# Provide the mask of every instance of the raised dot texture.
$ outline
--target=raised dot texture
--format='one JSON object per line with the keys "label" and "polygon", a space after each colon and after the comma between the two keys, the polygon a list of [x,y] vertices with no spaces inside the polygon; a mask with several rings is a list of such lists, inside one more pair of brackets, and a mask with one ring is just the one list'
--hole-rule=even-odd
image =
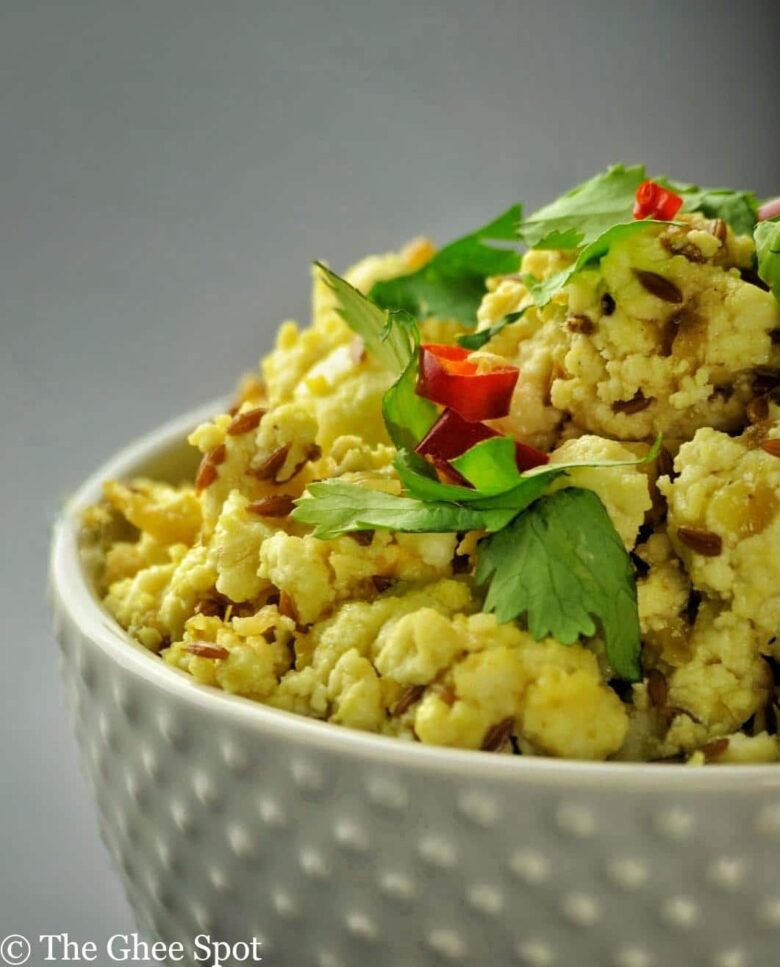
{"label": "raised dot texture", "polygon": [[334,827],[334,835],[338,844],[344,848],[356,852],[362,852],[368,849],[369,845],[368,837],[363,828],[348,820],[339,820]]}
{"label": "raised dot texture", "polygon": [[671,926],[684,929],[690,928],[697,920],[699,916],[699,911],[695,902],[692,898],[684,896],[671,896],[663,902],[661,908],[661,915],[664,922]]}
{"label": "raised dot texture", "polygon": [[367,792],[372,802],[386,809],[393,810],[402,810],[408,805],[408,796],[403,786],[396,780],[383,776],[376,776],[369,779],[367,783]]}
{"label": "raised dot texture", "polygon": [[614,960],[615,967],[652,967],[654,962],[651,954],[642,948],[633,946],[621,948],[616,954]]}
{"label": "raised dot texture", "polygon": [[216,785],[207,772],[201,771],[195,774],[193,784],[196,796],[200,803],[209,809],[214,809],[221,804],[222,797]]}
{"label": "raised dot texture", "polygon": [[258,806],[261,819],[268,826],[274,828],[283,828],[286,824],[286,818],[279,804],[273,799],[266,797],[260,799]]}
{"label": "raised dot texture", "polygon": [[457,857],[455,849],[450,842],[440,837],[432,835],[424,837],[420,840],[419,851],[421,858],[431,865],[445,869],[455,865]]}
{"label": "raised dot texture", "polygon": [[458,808],[465,817],[477,825],[487,827],[493,826],[499,818],[499,809],[493,798],[477,791],[469,791],[462,794],[459,799]]}
{"label": "raised dot texture", "polygon": [[585,805],[577,803],[561,803],[556,812],[556,818],[557,824],[561,831],[576,838],[586,838],[591,836],[595,833],[597,824],[593,811]]}
{"label": "raised dot texture", "polygon": [[553,949],[550,944],[545,941],[537,939],[520,942],[516,952],[521,962],[529,967],[548,967],[555,963],[555,954]]}
{"label": "raised dot texture", "polygon": [[354,936],[364,941],[372,941],[376,939],[378,934],[376,925],[370,917],[358,911],[353,911],[347,914],[346,923],[348,931]]}
{"label": "raised dot texture", "polygon": [[756,831],[762,835],[775,839],[780,840],[780,803],[773,803],[765,806],[759,811],[755,825]]}
{"label": "raised dot texture", "polygon": [[299,910],[298,905],[294,899],[287,891],[280,889],[274,889],[271,895],[272,905],[279,916],[285,919],[296,919],[299,915]]}
{"label": "raised dot texture", "polygon": [[614,884],[622,889],[629,890],[635,890],[642,887],[648,880],[649,876],[647,867],[642,860],[634,857],[619,857],[607,862],[607,875]]}
{"label": "raised dot texture", "polygon": [[231,886],[230,879],[228,873],[220,867],[213,867],[209,872],[209,880],[217,891],[221,893],[229,893]]}
{"label": "raised dot texture", "polygon": [[539,884],[548,879],[550,872],[550,864],[546,857],[537,851],[531,850],[521,850],[512,855],[509,862],[510,869],[519,878],[530,884]]}
{"label": "raised dot texture", "polygon": [[380,877],[379,884],[380,888],[384,894],[394,899],[402,901],[409,901],[414,897],[416,892],[413,880],[405,874],[398,872],[387,872]]}
{"label": "raised dot texture", "polygon": [[467,901],[472,908],[488,916],[497,916],[503,908],[504,904],[502,893],[497,887],[487,884],[475,884],[467,889]]}
{"label": "raised dot texture", "polygon": [[229,826],[227,831],[228,841],[231,849],[238,859],[251,860],[257,857],[258,851],[258,845],[255,837],[250,830],[243,825],[237,823]]}
{"label": "raised dot texture", "polygon": [[221,750],[223,760],[226,766],[234,773],[242,773],[248,768],[249,762],[249,757],[241,745],[233,741],[226,741],[222,743]]}
{"label": "raised dot texture", "polygon": [[749,959],[745,951],[739,948],[734,948],[723,951],[720,951],[714,955],[711,962],[714,967],[748,967]]}
{"label": "raised dot texture", "polygon": [[445,928],[434,928],[428,933],[427,942],[430,948],[442,957],[448,960],[453,961],[458,960],[464,956],[466,952],[465,944],[459,935],[451,929]]}
{"label": "raised dot texture", "polygon": [[343,959],[334,953],[329,951],[321,951],[317,957],[317,961],[318,967],[346,967],[345,962]]}
{"label": "raised dot texture", "polygon": [[766,928],[773,929],[780,929],[780,897],[767,897],[760,902],[757,912],[757,920],[760,925]]}
{"label": "raised dot texture", "polygon": [[582,893],[572,893],[565,897],[562,904],[562,910],[567,919],[577,926],[587,927],[593,926],[600,918],[600,909],[598,903],[593,897]]}
{"label": "raised dot texture", "polygon": [[329,870],[326,862],[324,858],[320,853],[313,849],[303,848],[300,853],[299,860],[301,868],[306,875],[314,879],[325,879],[329,874]]}
{"label": "raised dot texture", "polygon": [[745,865],[743,861],[734,857],[721,857],[713,860],[708,869],[707,874],[709,881],[722,889],[731,891],[736,889],[743,883],[745,876]]}
{"label": "raised dot texture", "polygon": [[679,807],[671,807],[660,812],[655,816],[654,827],[661,837],[674,841],[682,841],[687,839],[691,834],[694,824],[694,819],[691,813]]}
{"label": "raised dot texture", "polygon": [[319,791],[324,786],[324,781],[321,769],[312,762],[305,759],[294,759],[291,765],[291,771],[293,779],[296,784],[302,791],[311,792]]}

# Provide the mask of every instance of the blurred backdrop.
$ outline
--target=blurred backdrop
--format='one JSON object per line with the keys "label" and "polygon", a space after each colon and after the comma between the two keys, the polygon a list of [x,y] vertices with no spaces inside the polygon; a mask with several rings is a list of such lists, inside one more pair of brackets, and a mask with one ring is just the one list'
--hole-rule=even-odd
{"label": "blurred backdrop", "polygon": [[84,941],[132,929],[130,914],[103,853],[59,694],[56,655],[44,601],[47,530],[60,502],[88,471],[129,439],[193,404],[221,393],[268,348],[279,320],[307,315],[309,262],[323,257],[339,270],[366,252],[387,250],[422,231],[441,241],[470,230],[518,199],[532,207],[615,160],[646,161],[651,169],[688,180],[780,193],[780,4],[775,0],[680,0],[524,3],[519,0],[305,0],[2,0],[0,14],[0,395],[4,416],[1,517],[3,646],[2,675],[0,934],[67,931]]}

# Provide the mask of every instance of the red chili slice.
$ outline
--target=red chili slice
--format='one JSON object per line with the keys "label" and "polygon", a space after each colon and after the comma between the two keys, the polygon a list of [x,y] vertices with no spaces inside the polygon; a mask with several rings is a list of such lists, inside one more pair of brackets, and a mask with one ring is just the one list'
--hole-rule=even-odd
{"label": "red chili slice", "polygon": [[[450,462],[481,441],[500,436],[496,431],[482,423],[476,423],[465,420],[457,413],[451,409],[446,409],[416,448],[418,453],[429,458],[435,466],[460,485],[470,486],[464,477],[452,466]],[[522,443],[515,441],[517,467],[522,471],[548,463],[549,459],[548,455]]]}
{"label": "red chili slice", "polygon": [[678,212],[683,203],[682,197],[659,184],[650,180],[645,180],[638,188],[635,195],[635,202],[633,213],[635,219],[653,218],[659,220],[672,220]]}
{"label": "red chili slice", "polygon": [[418,395],[449,408],[459,414],[464,420],[475,423],[489,419],[495,419],[505,416],[509,411],[512,394],[520,372],[516,367],[508,366],[479,374],[477,364],[468,360],[469,351],[461,347],[441,344],[425,344],[420,347],[419,375],[416,390]]}

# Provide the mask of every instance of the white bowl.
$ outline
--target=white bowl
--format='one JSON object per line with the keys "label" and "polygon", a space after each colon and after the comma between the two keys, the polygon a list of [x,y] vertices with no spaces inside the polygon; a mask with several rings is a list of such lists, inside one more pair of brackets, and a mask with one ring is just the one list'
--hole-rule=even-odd
{"label": "white bowl", "polygon": [[178,477],[194,463],[182,442],[188,430],[220,407],[215,403],[163,427],[123,451],[88,480],[69,503],[54,532],[50,571],[58,637],[64,654],[64,677],[86,770],[97,798],[102,832],[143,930],[169,943],[191,944],[200,933],[231,943],[258,938],[270,967],[438,967],[442,965],[563,967],[767,967],[776,963],[780,944],[780,768],[773,766],[689,768],[669,765],[568,762],[433,748],[366,734],[284,713],[204,686],[159,661],[127,636],[97,602],[82,571],[77,546],[78,515],[99,497],[101,480],[143,473]]}

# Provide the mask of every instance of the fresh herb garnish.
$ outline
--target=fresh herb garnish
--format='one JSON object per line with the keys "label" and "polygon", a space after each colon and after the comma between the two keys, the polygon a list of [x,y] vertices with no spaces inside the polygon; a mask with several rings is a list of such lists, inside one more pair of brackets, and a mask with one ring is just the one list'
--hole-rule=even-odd
{"label": "fresh herb garnish", "polygon": [[516,506],[500,507],[459,506],[453,503],[427,501],[395,495],[334,479],[311,484],[306,495],[296,500],[296,507],[292,515],[296,521],[315,526],[314,537],[331,539],[347,533],[365,530],[383,529],[412,533],[444,533],[482,529],[492,532],[505,527],[517,513]]}
{"label": "fresh herb garnish", "polygon": [[667,181],[666,183],[683,197],[684,202],[682,210],[688,212],[700,212],[707,218],[721,218],[729,224],[736,234],[751,234],[757,221],[758,209],[758,201],[752,192],[723,189],[700,188],[694,185],[676,183]]}
{"label": "fresh herb garnish", "polygon": [[388,432],[397,448],[413,448],[434,422],[437,414],[435,406],[415,393],[419,352],[419,332],[415,321],[405,312],[390,312],[380,308],[342,278],[320,263],[315,263],[337,299],[336,310],[349,327],[362,339],[367,350],[373,354],[392,372],[400,372],[400,376],[383,397],[383,414]]}
{"label": "fresh herb garnish", "polygon": [[501,332],[507,326],[517,321],[522,318],[528,306],[519,311],[507,314],[504,318],[494,325],[487,328],[457,337],[457,342],[463,347],[472,350],[476,350],[481,348],[495,336]]}
{"label": "fresh herb garnish", "polygon": [[758,223],[755,229],[754,236],[756,249],[758,272],[759,276],[770,288],[776,299],[780,300],[780,217],[775,217]]}
{"label": "fresh herb garnish", "polygon": [[501,623],[526,615],[530,633],[537,640],[550,635],[565,644],[573,643],[581,636],[592,637],[602,627],[608,660],[618,676],[632,682],[641,679],[640,640],[635,579],[630,559],[600,499],[591,491],[572,487],[541,498],[507,527],[479,543],[476,580],[488,586],[484,609],[494,613]]}
{"label": "fresh herb garnish", "polygon": [[430,261],[415,272],[389,280],[377,282],[370,291],[370,298],[382,308],[407,311],[419,320],[432,316],[451,319],[472,327],[476,324],[476,313],[485,291],[485,279],[490,276],[516,272],[520,262],[520,256],[516,249],[493,246],[491,242],[518,243],[517,233],[522,211],[521,206],[515,205],[499,217],[472,233],[449,244],[436,253]]}

